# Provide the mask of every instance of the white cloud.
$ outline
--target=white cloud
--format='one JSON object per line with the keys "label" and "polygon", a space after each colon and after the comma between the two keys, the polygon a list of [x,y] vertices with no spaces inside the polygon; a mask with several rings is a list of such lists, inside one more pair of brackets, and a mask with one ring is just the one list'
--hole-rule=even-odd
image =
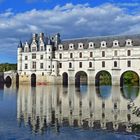
{"label": "white cloud", "polygon": [[[136,33],[134,34],[140,33],[140,15],[139,13],[135,14],[128,13],[125,9],[120,7],[117,5],[110,4],[106,4],[96,7],[92,7],[88,4],[80,5],[82,4],[74,5],[70,3],[63,6],[56,6],[54,9],[50,10],[38,10],[34,9],[30,11],[27,11],[23,13],[15,13],[10,9],[0,14],[0,44],[1,42],[0,50],[2,47],[4,51],[9,51],[9,48],[13,49],[12,52],[10,51],[14,55],[16,55],[16,50],[17,44],[20,39],[24,40],[28,40],[31,34],[31,33],[35,32],[39,33],[40,32],[44,32],[50,34],[58,32],[60,32],[62,38],[84,37],[89,36],[109,35],[120,34],[127,34]],[[12,41],[8,40],[12,37]],[[5,54],[8,55],[9,53]]]}

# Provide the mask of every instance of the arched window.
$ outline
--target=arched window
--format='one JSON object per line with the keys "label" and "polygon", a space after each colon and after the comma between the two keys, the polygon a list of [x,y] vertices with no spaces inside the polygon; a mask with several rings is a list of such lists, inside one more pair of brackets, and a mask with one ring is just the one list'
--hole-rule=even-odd
{"label": "arched window", "polygon": [[93,52],[90,52],[90,57],[93,57]]}
{"label": "arched window", "polygon": [[105,67],[105,61],[102,61],[102,67]]}
{"label": "arched window", "polygon": [[91,69],[92,65],[92,62],[89,62],[89,66]]}
{"label": "arched window", "polygon": [[82,68],[82,62],[79,62],[79,67]]}
{"label": "arched window", "polygon": [[70,58],[73,58],[73,53],[70,53]]}
{"label": "arched window", "polygon": [[117,67],[117,61],[114,61],[114,67]]}
{"label": "arched window", "polygon": [[70,61],[69,66],[69,68],[72,68],[72,63]]}
{"label": "arched window", "polygon": [[131,67],[131,61],[127,61],[127,67]]}
{"label": "arched window", "polygon": [[131,50],[127,50],[127,56],[131,56]]}
{"label": "arched window", "polygon": [[105,57],[105,51],[102,51],[102,57]]}
{"label": "arched window", "polygon": [[82,58],[82,52],[79,53],[79,58]]}

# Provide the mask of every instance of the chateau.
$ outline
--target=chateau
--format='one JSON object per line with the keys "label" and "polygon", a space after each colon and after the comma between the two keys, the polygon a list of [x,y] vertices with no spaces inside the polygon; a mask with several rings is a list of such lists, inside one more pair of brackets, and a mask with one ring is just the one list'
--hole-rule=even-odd
{"label": "chateau", "polygon": [[94,37],[82,38],[62,40],[61,41],[60,34],[55,34],[54,36],[48,37],[41,33],[38,35],[34,33],[30,41],[24,43],[20,42],[18,46],[17,59],[18,57],[18,68],[19,82],[23,84],[29,83],[46,84],[72,84],[85,82],[90,85],[99,85],[100,76],[102,71],[103,71],[110,75],[111,79],[111,85],[118,85],[122,84],[123,74],[128,71],[133,71],[139,78],[140,74],[140,35],[126,35],[118,36],[98,37]]}

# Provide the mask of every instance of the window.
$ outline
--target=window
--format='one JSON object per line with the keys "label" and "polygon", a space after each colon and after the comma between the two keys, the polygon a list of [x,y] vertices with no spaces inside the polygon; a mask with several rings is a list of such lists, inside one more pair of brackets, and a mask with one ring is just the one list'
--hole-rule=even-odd
{"label": "window", "polygon": [[127,61],[127,67],[131,67],[131,61]]}
{"label": "window", "polygon": [[32,47],[32,50],[33,52],[36,51],[36,47]]}
{"label": "window", "polygon": [[44,72],[42,72],[42,76],[44,76]]}
{"label": "window", "polygon": [[70,58],[73,58],[73,53],[70,53]]}
{"label": "window", "polygon": [[72,68],[72,63],[70,61],[69,66],[69,68]]}
{"label": "window", "polygon": [[105,57],[105,51],[102,51],[102,57]]}
{"label": "window", "polygon": [[25,64],[25,69],[28,69],[28,64]]}
{"label": "window", "polygon": [[92,65],[92,62],[89,62],[89,66],[91,69]]}
{"label": "window", "polygon": [[60,52],[59,57],[61,60],[62,58],[62,54]]}
{"label": "window", "polygon": [[43,69],[43,63],[40,63],[40,69]]}
{"label": "window", "polygon": [[40,51],[43,51],[44,49],[44,47],[42,46],[40,46]]}
{"label": "window", "polygon": [[79,58],[82,58],[82,53],[80,51],[79,56]]}
{"label": "window", "polygon": [[32,59],[36,59],[36,54],[34,52],[32,55]]}
{"label": "window", "polygon": [[59,63],[59,68],[62,68],[62,63]]}
{"label": "window", "polygon": [[79,62],[79,67],[82,68],[82,62]]}
{"label": "window", "polygon": [[117,54],[117,50],[114,51],[114,56],[115,56],[119,55]]}
{"label": "window", "polygon": [[130,56],[131,55],[131,51],[129,50],[127,50],[127,56]]}
{"label": "window", "polygon": [[47,67],[50,68],[50,65]]}
{"label": "window", "polygon": [[90,52],[90,57],[93,57],[93,52]]}
{"label": "window", "polygon": [[35,69],[36,67],[36,62],[33,62],[32,64],[32,68]]}
{"label": "window", "polygon": [[114,67],[117,67],[117,61],[114,61]]}
{"label": "window", "polygon": [[51,67],[54,68],[54,65]]}
{"label": "window", "polygon": [[28,48],[26,46],[25,48],[25,52],[28,52]]}
{"label": "window", "polygon": [[105,67],[105,61],[102,61],[102,67]]}
{"label": "window", "polygon": [[40,55],[40,59],[42,60],[43,59],[43,55]]}
{"label": "window", "polygon": [[28,56],[25,56],[25,60],[28,60]]}

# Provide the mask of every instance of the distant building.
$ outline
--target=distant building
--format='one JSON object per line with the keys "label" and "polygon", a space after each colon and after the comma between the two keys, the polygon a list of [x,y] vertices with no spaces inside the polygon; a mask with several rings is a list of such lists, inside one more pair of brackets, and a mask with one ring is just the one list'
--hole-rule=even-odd
{"label": "distant building", "polygon": [[98,84],[99,78],[98,76],[101,71],[107,72],[111,77],[112,85],[120,85],[121,77],[125,71],[131,71],[135,72],[139,77],[140,75],[140,35],[131,35],[100,37],[94,37],[73,39],[63,40],[60,39],[60,33],[50,37],[46,37],[42,32],[38,35],[34,33],[32,39],[28,42],[22,43],[21,41],[18,47],[18,69],[19,79],[20,83],[29,83],[33,81],[39,84],[46,84],[50,83],[55,84],[75,84],[80,78],[81,72],[87,76],[87,84]]}

